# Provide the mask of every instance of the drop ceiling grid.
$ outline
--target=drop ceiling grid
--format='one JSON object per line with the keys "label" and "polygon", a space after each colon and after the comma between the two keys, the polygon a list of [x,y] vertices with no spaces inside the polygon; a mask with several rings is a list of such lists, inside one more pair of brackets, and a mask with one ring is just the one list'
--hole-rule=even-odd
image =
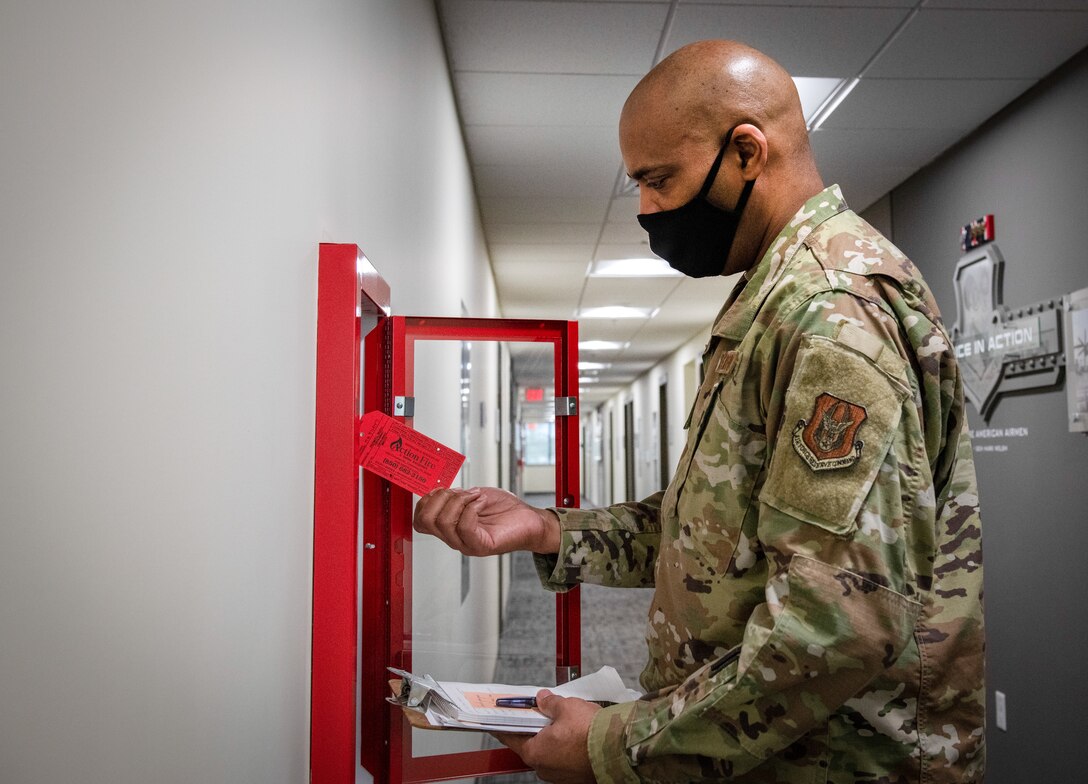
{"label": "drop ceiling grid", "polygon": [[739,40],[773,57],[793,76],[820,77],[846,77],[855,75],[909,13],[909,9],[895,8],[790,7],[759,5],[699,5],[680,3],[669,41],[669,51],[689,43],[710,38],[726,38]]}
{"label": "drop ceiling grid", "polygon": [[467,0],[466,2],[444,3],[444,26],[451,51],[451,63],[454,70],[520,73],[619,74],[639,76],[649,69],[668,10],[668,3],[634,4],[527,2],[523,0]]}
{"label": "drop ceiling grid", "polygon": [[[616,125],[625,96],[651,64],[670,5],[662,0],[439,0],[455,90],[502,305],[507,316],[573,317],[578,301],[618,304],[626,285],[617,279],[584,279],[591,257],[614,258],[648,251],[645,234],[637,223],[638,195],[612,196],[620,166]],[[694,40],[723,36],[743,40],[775,57],[795,76],[850,78],[869,63],[861,82],[812,139],[824,180],[842,184],[850,204],[861,210],[930,161],[1088,43],[1088,0],[905,0],[685,0],[677,4],[665,52]],[[732,282],[684,280],[660,291],[659,316],[650,322],[581,320],[581,339],[634,340],[621,356],[646,369],[697,331],[707,325],[732,286]],[[657,284],[635,285],[640,304],[653,296]],[[908,17],[899,35],[882,50],[890,34]]]}
{"label": "drop ceiling grid", "polygon": [[908,26],[866,73],[866,77],[945,79],[1022,79],[1039,80],[1082,48],[1088,33],[1088,3],[1082,3],[1082,11],[965,9],[936,9],[924,6]]}

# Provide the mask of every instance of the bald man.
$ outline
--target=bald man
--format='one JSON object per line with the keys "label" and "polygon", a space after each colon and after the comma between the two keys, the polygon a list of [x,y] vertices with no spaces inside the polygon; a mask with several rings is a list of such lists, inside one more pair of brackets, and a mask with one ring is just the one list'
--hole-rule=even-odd
{"label": "bald man", "polygon": [[959,370],[936,304],[915,266],[893,245],[847,207],[837,185],[825,189],[814,164],[797,93],[787,73],[767,56],[737,43],[711,40],[680,49],[656,66],[630,94],[619,123],[624,166],[640,187],[641,221],[657,254],[691,277],[745,273],[714,324],[703,360],[706,374],[689,417],[687,444],[669,488],[643,501],[600,510],[536,509],[497,489],[439,491],[419,501],[415,526],[472,555],[532,550],[546,588],[562,592],[578,582],[655,587],[647,628],[649,660],[641,678],[648,695],[636,702],[602,709],[579,700],[541,694],[540,707],[554,722],[535,736],[504,737],[545,781],[654,782],[980,782],[985,771],[981,530]]}

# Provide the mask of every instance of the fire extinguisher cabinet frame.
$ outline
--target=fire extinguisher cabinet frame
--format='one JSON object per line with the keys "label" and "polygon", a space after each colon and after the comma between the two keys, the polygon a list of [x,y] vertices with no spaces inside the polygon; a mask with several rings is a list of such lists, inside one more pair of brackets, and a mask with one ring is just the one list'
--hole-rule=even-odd
{"label": "fire extinguisher cabinet frame", "polygon": [[[355,244],[321,244],[319,253],[315,443],[313,612],[310,769],[312,784],[355,784],[357,765],[362,765],[378,784],[409,784],[497,774],[526,769],[518,757],[506,749],[414,757],[411,728],[399,709],[387,703],[389,666],[412,670],[412,494],[358,466],[359,419],[375,409],[395,417],[413,413],[402,405],[413,398],[413,359],[416,340],[539,342],[554,345],[556,410],[556,506],[577,507],[579,500],[577,322],[548,320],[409,317],[391,315],[389,287]],[[556,595],[556,681],[578,676],[580,664],[579,590]]]}

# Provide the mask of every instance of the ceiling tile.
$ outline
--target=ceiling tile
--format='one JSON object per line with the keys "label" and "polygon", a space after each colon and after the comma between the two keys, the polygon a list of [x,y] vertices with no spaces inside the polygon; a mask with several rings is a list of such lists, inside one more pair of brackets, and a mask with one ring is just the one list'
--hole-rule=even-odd
{"label": "ceiling tile", "polygon": [[[975,128],[1033,84],[1030,80],[875,79],[864,78],[823,124],[822,128],[905,129]],[[896,154],[893,147],[887,146],[888,154]]]}
{"label": "ceiling tile", "polygon": [[[730,5],[747,5],[776,6],[835,7],[873,7],[896,8],[911,8],[917,4],[917,0],[695,0],[703,4]],[[962,3],[969,0],[958,0]]]}
{"label": "ceiling tile", "polygon": [[975,9],[1018,10],[1029,8],[1034,11],[1047,10],[1085,10],[1086,0],[927,0],[925,8],[960,8],[971,7]]}
{"label": "ceiling tile", "polygon": [[587,244],[591,246],[596,243],[601,230],[600,223],[540,223],[493,223],[488,226],[487,233],[488,241],[493,245],[526,244]]}
{"label": "ceiling tile", "polygon": [[499,268],[509,264],[539,264],[544,262],[577,265],[575,274],[579,279],[584,276],[588,268],[592,251],[592,244],[583,244],[490,244],[491,261]]}
{"label": "ceiling tile", "polygon": [[669,298],[663,303],[657,316],[653,321],[672,327],[682,327],[681,331],[689,338],[691,333],[710,326],[734,287],[737,275],[725,277],[721,276],[698,279],[685,278]]}
{"label": "ceiling tile", "polygon": [[602,241],[597,247],[595,259],[599,260],[614,259],[645,258],[652,258],[656,256],[650,251],[646,232],[636,224],[639,235],[638,241],[625,243],[606,243]]}
{"label": "ceiling tile", "polygon": [[588,126],[466,125],[464,129],[468,149],[474,165],[549,165],[566,170],[587,165],[595,165],[604,160],[611,160],[612,178],[618,171],[620,163],[617,122],[604,126]]}
{"label": "ceiling tile", "polygon": [[586,282],[582,296],[581,308],[615,305],[644,308],[657,308],[676,287],[678,281],[674,278],[595,278],[591,277]]}
{"label": "ceiling tile", "polygon": [[485,226],[494,223],[527,223],[537,220],[556,223],[583,223],[593,221],[603,221],[608,204],[606,200],[572,196],[568,198],[523,197],[507,198],[480,198],[480,206]]}
{"label": "ceiling tile", "polygon": [[604,227],[600,237],[602,245],[609,244],[639,244],[644,245],[647,252],[649,252],[648,239],[647,233],[635,219],[631,219],[620,222],[609,221]]}
{"label": "ceiling tile", "polygon": [[610,198],[612,187],[610,176],[614,168],[612,160],[604,159],[595,163],[581,166],[549,165],[478,165],[474,167],[478,192],[481,197],[508,197],[517,196],[562,198],[569,195],[578,197],[599,199],[603,203]]}
{"label": "ceiling tile", "polygon": [[442,19],[454,70],[599,74],[644,74],[652,65],[652,59],[668,10],[668,4],[623,5],[603,3],[547,3],[506,0],[470,0],[465,2],[443,3]]}
{"label": "ceiling tile", "polygon": [[635,196],[614,197],[609,205],[608,218],[609,223],[618,223],[626,225],[634,224],[638,226],[637,216],[639,213],[639,198],[636,194]]}
{"label": "ceiling tile", "polygon": [[822,128],[809,135],[818,167],[826,181],[837,181],[858,168],[886,165],[889,150],[895,150],[895,165],[899,168],[917,169],[928,163],[964,135],[965,130],[961,128],[888,129],[836,129]]}
{"label": "ceiling tile", "polygon": [[1088,44],[1088,8],[1079,12],[1051,11],[942,10],[925,7],[921,10],[870,68],[866,76],[896,78],[935,78],[1036,79],[1041,78]]}
{"label": "ceiling tile", "polygon": [[[840,184],[848,204],[856,212],[863,211],[914,174],[917,170],[912,168],[884,167],[873,165],[867,168],[857,167],[848,174],[834,181]],[[829,183],[834,180],[827,179]]]}
{"label": "ceiling tile", "polygon": [[509,300],[509,296],[504,292],[500,297],[503,316],[509,318],[547,319],[566,320],[570,319],[573,309],[568,304],[548,299],[534,300]]}
{"label": "ceiling tile", "polygon": [[638,76],[456,72],[454,78],[462,119],[466,125],[600,126],[615,129],[623,103],[638,80]]}
{"label": "ceiling tile", "polygon": [[643,325],[642,320],[630,319],[581,319],[579,323],[579,340],[602,340],[628,342]]}
{"label": "ceiling tile", "polygon": [[703,5],[680,4],[668,43],[670,52],[690,42],[712,38],[727,38],[741,41],[771,56],[794,76],[819,77],[846,77],[856,75],[907,14],[906,8],[829,7]]}

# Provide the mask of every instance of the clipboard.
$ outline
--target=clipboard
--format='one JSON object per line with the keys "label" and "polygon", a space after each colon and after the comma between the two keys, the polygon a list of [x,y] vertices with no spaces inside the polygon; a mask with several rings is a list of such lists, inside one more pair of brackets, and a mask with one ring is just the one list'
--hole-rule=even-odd
{"label": "clipboard", "polygon": [[[435,731],[485,732],[488,730],[457,727],[450,727],[431,724],[424,713],[415,709],[390,701],[391,706],[400,707],[404,716],[413,728],[424,730]],[[402,679],[389,679],[388,683],[394,695],[399,695],[401,691]]]}

